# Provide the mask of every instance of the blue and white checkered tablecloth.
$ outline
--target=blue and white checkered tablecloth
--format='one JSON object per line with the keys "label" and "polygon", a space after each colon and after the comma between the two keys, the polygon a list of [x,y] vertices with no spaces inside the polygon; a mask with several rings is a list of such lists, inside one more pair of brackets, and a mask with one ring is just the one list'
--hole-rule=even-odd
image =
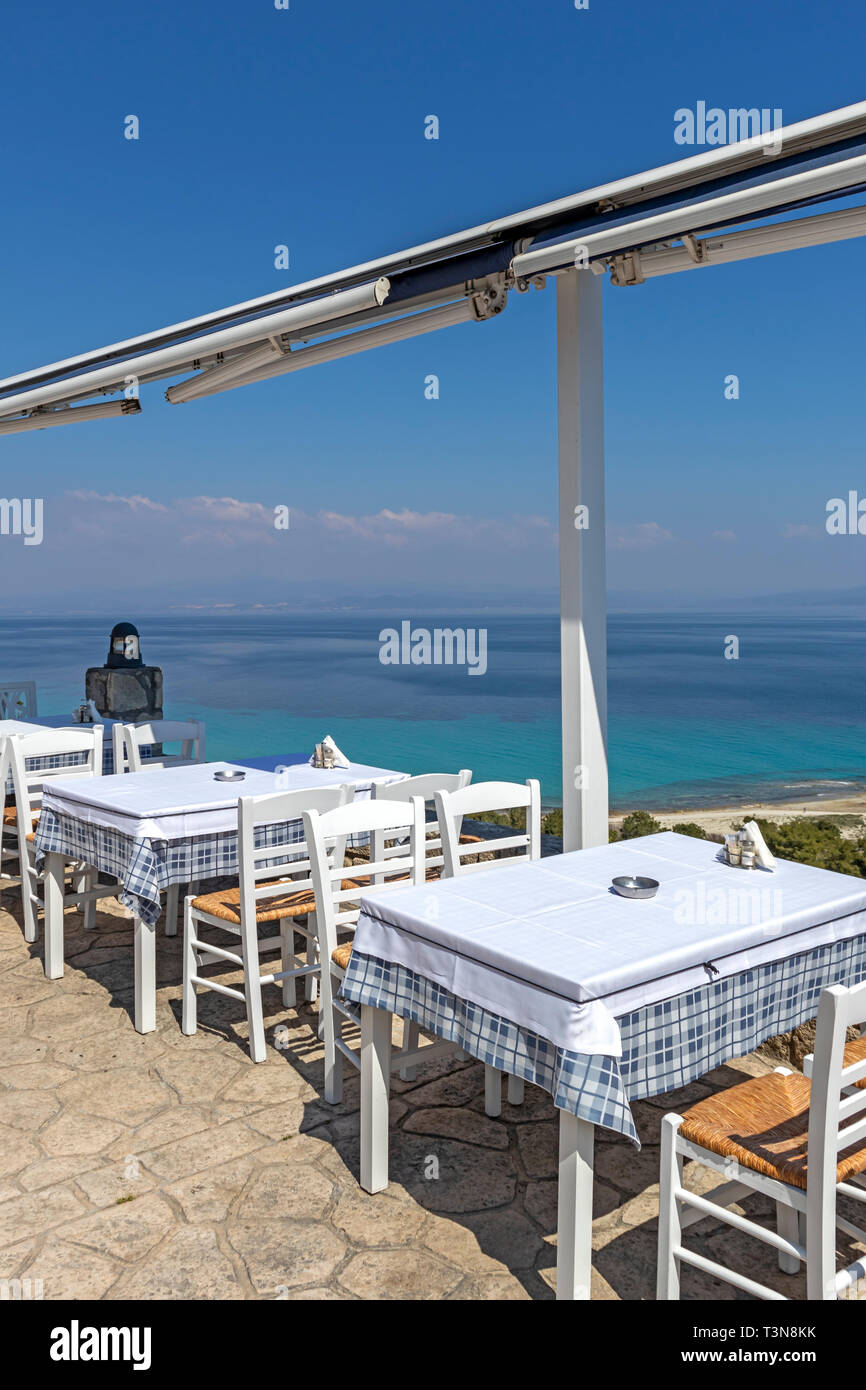
{"label": "blue and white checkered tablecloth", "polygon": [[416,1022],[435,1036],[454,1042],[479,1060],[550,1091],[556,1106],[595,1124],[617,1131],[640,1146],[629,1102],[680,1088],[732,1057],[745,1055],[766,1038],[788,1031],[816,1015],[821,991],[835,983],[850,987],[866,978],[866,934],[765,964],[618,1017],[623,1049],[621,1058],[577,1053],[555,1046],[552,1042],[449,992],[446,988],[403,966],[352,951],[342,990],[344,998],[357,1005],[368,1004]]}
{"label": "blue and white checkered tablecloth", "polygon": [[[237,875],[239,871],[237,830],[211,834],[198,834],[183,839],[135,838],[116,829],[97,826],[48,808],[42,811],[37,827],[35,841],[38,866],[45,852],[63,853],[69,860],[82,861],[117,879],[122,886],[118,901],[149,925],[155,925],[161,914],[160,892],[173,884],[183,885],[206,879]],[[303,822],[296,821],[258,826],[255,831],[255,848],[290,845],[303,842]],[[267,861],[261,861],[258,867],[267,867]],[[274,862],[284,862],[281,855]]]}

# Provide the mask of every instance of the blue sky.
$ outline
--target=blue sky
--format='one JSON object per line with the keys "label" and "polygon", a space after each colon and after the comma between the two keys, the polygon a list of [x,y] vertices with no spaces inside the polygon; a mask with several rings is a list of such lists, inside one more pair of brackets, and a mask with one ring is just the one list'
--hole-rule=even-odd
{"label": "blue sky", "polygon": [[[566,0],[406,3],[293,0],[287,12],[264,0],[113,7],[49,3],[5,7],[0,97],[4,143],[1,376],[257,295],[690,153],[674,144],[674,111],[704,99],[709,105],[781,108],[787,123],[861,99],[865,18],[860,3],[738,0],[692,14],[679,3],[591,0],[585,12]],[[4,438],[4,493],[45,498],[45,542],[34,548],[3,537],[0,566],[7,605],[20,582],[37,605],[58,607],[94,587],[149,591],[161,601],[283,601],[303,585],[394,591],[404,584],[483,592],[548,589],[556,584],[553,289],[517,298],[496,322],[457,329],[186,406],[167,406],[159,384],[142,390],[142,417]],[[862,538],[823,534],[826,499],[858,488],[865,495],[862,243],[851,242],[605,292],[607,451],[611,589],[694,595],[855,586],[866,581]],[[282,502],[293,509],[289,536],[264,535],[269,509]],[[290,246],[290,271],[274,269],[275,245]],[[424,377],[440,376],[440,400],[424,400]],[[740,400],[724,400],[726,374],[740,376]],[[440,140],[424,140],[424,116],[439,116]],[[140,140],[123,139],[126,115],[140,117]]]}

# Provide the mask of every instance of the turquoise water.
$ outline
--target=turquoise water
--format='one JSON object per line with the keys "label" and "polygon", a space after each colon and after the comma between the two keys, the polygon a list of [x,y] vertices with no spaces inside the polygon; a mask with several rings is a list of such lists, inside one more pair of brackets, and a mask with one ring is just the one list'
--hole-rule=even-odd
{"label": "turquoise water", "polygon": [[[107,618],[0,620],[0,674],[37,680],[41,713],[66,713],[82,698],[85,666],[103,664],[113,617],[131,617],[140,627],[144,660],[164,667],[166,715],[203,717],[207,724],[209,756],[226,758],[307,750],[328,732],[352,759],[416,772],[471,766],[477,779],[539,777],[547,804],[560,799],[558,618],[549,614],[423,615],[418,625],[486,627],[489,669],[480,677],[454,667],[383,666],[379,660],[379,630],[400,624],[402,616],[353,613],[316,615],[148,616],[120,614]],[[724,620],[710,615],[620,615],[609,620],[609,727],[613,807],[711,805],[742,797],[786,798],[842,794],[866,782],[866,617],[790,615]],[[740,639],[740,660],[724,660],[724,642],[733,627]]]}

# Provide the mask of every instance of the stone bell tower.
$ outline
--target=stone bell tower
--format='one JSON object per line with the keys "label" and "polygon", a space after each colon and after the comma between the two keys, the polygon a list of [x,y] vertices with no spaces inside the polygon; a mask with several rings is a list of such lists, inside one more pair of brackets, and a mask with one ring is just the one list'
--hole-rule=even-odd
{"label": "stone bell tower", "polygon": [[120,622],[112,629],[108,657],[103,667],[87,669],[85,679],[85,697],[93,700],[100,715],[130,723],[150,719],[161,719],[163,715],[163,674],[161,668],[144,665],[141,655],[139,633],[133,625],[127,622]]}

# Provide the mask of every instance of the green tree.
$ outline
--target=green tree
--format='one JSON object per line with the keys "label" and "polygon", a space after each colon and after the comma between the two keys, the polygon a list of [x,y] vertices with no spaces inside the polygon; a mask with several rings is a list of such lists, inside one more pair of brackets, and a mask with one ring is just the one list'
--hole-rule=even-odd
{"label": "green tree", "polygon": [[640,810],[631,813],[624,818],[620,831],[619,839],[624,840],[659,833],[664,827],[648,812]]}
{"label": "green tree", "polygon": [[693,822],[676,823],[672,826],[672,830],[677,833],[700,839],[707,840],[707,835],[703,827]]}

